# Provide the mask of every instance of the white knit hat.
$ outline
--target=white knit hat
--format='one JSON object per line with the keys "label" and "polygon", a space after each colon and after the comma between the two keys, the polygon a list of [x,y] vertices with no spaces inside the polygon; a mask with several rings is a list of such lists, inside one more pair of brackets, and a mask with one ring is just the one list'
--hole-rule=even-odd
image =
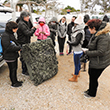
{"label": "white knit hat", "polygon": [[79,16],[75,19],[74,23],[79,24],[85,23],[83,21],[83,16],[81,15],[77,15]]}

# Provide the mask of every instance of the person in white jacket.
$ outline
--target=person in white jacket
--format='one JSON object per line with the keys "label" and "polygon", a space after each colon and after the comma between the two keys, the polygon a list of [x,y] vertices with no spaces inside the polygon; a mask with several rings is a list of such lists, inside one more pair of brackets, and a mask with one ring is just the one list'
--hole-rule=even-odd
{"label": "person in white jacket", "polygon": [[67,28],[66,17],[65,16],[59,21],[58,32],[58,37],[59,51],[60,55],[64,55],[63,50],[64,52],[64,46],[67,32]]}
{"label": "person in white jacket", "polygon": [[75,67],[75,71],[72,78],[69,79],[69,81],[76,82],[78,81],[78,75],[80,71],[81,66],[80,61],[80,57],[81,57],[83,53],[82,49],[82,45],[84,40],[84,26],[85,26],[83,22],[83,17],[80,15],[79,15],[74,22],[75,24],[76,25],[72,28],[72,32],[71,41],[67,41],[68,44],[72,46],[73,50],[74,63]]}

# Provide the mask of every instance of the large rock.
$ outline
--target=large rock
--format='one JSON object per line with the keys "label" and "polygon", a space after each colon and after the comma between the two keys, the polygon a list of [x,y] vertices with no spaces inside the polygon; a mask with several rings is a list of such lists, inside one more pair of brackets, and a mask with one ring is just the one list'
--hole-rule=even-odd
{"label": "large rock", "polygon": [[51,78],[57,74],[58,70],[58,65],[56,64],[58,64],[55,51],[54,48],[54,46],[51,39],[49,37],[48,39],[40,41],[33,42],[29,44],[24,45],[22,49],[23,50],[22,55],[23,59],[25,62],[28,69],[29,74],[32,81],[34,81],[34,84],[37,85],[38,85],[47,80]]}

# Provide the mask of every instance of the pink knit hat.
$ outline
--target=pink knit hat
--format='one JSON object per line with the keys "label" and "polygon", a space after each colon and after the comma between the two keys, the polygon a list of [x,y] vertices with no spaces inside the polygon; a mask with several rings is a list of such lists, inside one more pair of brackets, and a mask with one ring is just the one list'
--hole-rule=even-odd
{"label": "pink knit hat", "polygon": [[81,15],[77,15],[79,16],[75,19],[74,23],[79,24],[85,23],[83,21],[83,16]]}

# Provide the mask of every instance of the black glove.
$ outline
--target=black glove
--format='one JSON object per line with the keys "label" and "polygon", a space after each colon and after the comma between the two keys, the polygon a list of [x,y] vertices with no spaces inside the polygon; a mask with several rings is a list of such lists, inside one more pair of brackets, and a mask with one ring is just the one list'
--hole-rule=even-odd
{"label": "black glove", "polygon": [[68,44],[71,45],[70,41],[67,41]]}

